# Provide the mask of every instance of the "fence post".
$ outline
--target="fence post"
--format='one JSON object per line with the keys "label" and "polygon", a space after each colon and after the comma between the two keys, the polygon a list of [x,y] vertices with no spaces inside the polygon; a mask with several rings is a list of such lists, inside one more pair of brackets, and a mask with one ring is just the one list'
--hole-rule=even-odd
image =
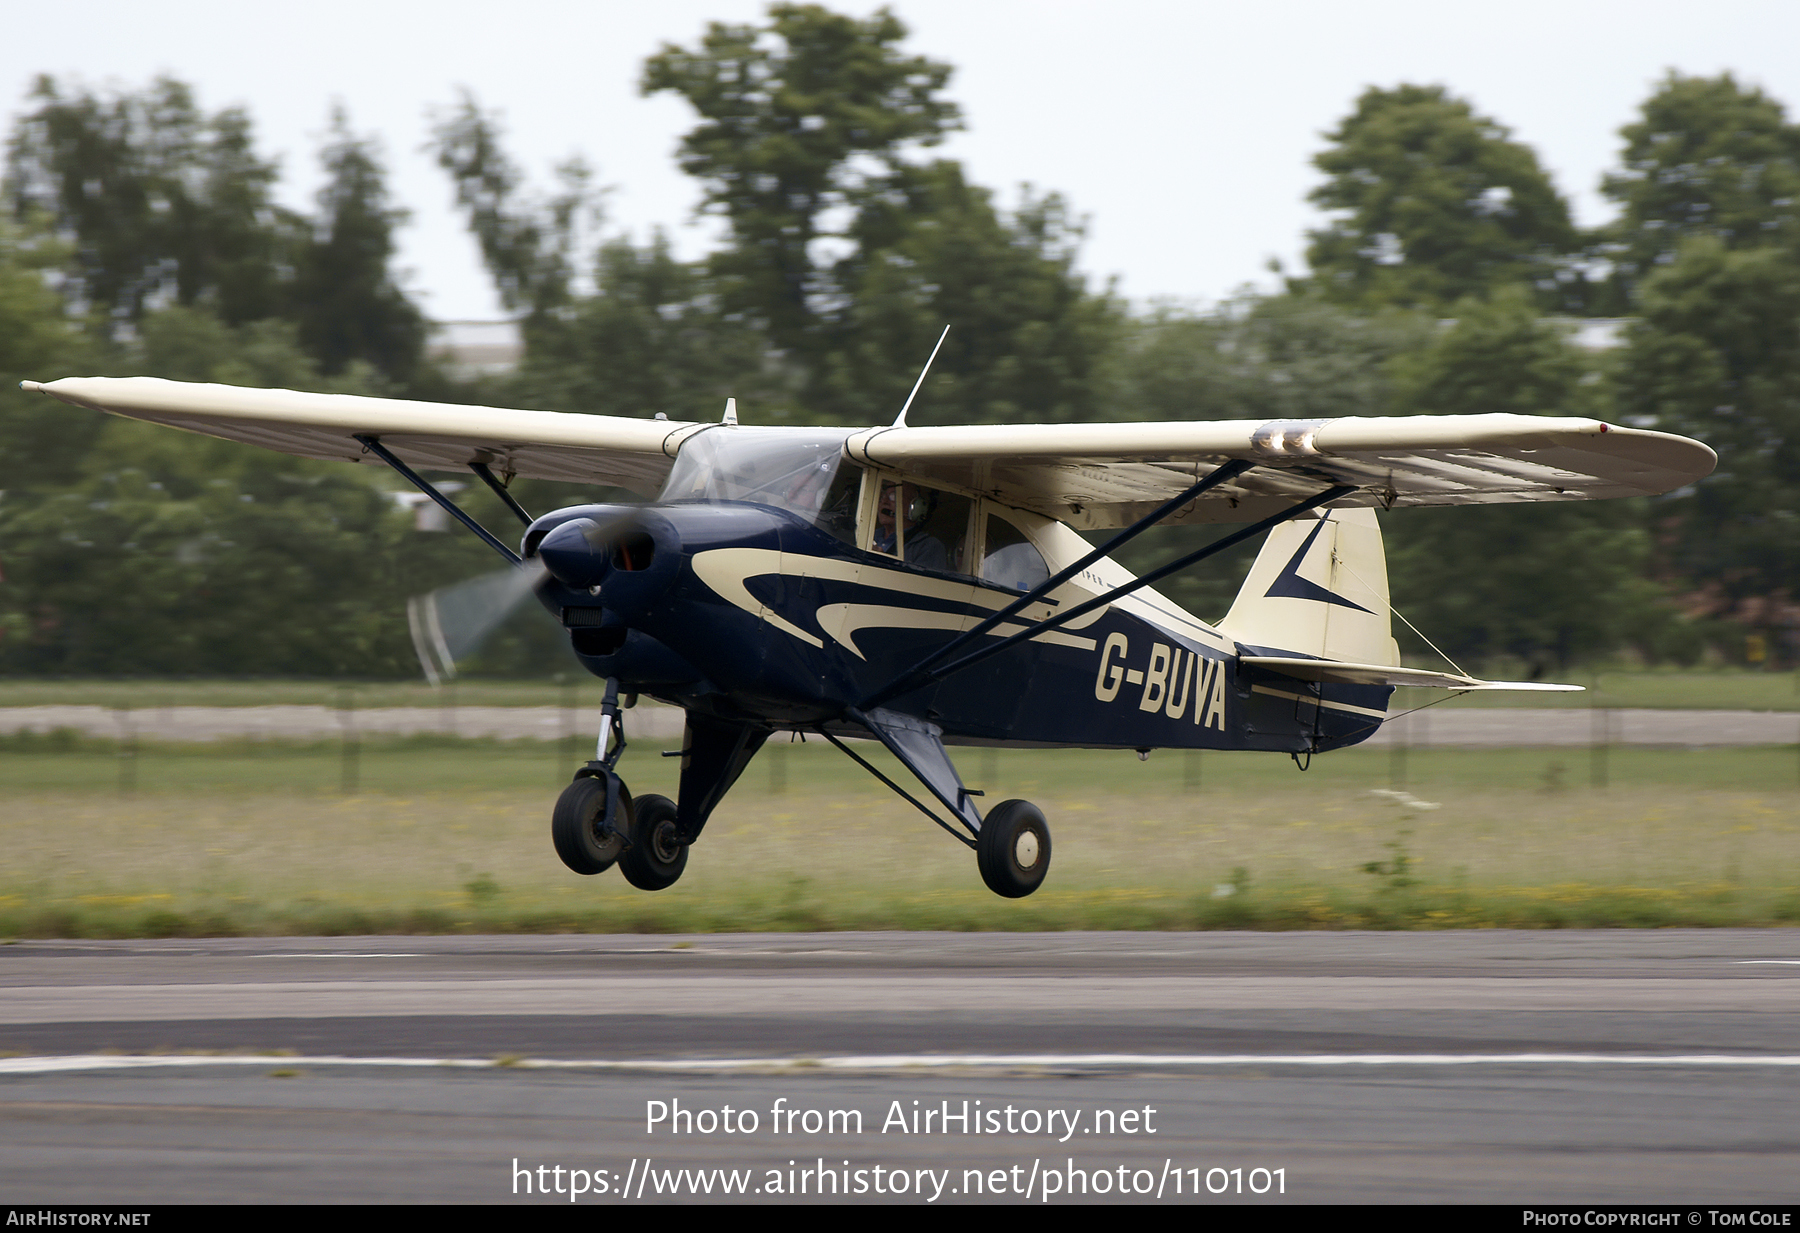
{"label": "fence post", "polygon": [[338,696],[338,717],[341,728],[341,794],[348,796],[358,793],[360,776],[360,746],[355,724],[355,708],[353,686],[345,684],[340,686]]}

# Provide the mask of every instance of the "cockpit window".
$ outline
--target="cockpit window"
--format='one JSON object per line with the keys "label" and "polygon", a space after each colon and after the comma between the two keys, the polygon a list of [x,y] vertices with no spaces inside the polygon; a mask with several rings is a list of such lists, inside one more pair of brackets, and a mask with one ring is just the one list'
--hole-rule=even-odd
{"label": "cockpit window", "polygon": [[871,551],[902,558],[907,564],[943,573],[966,573],[965,550],[972,503],[968,497],[907,482],[883,480],[876,508],[876,519],[870,542]]}
{"label": "cockpit window", "polygon": [[853,542],[861,470],[842,460],[843,441],[855,430],[757,428],[751,432],[728,425],[701,431],[684,442],[659,500],[666,501],[747,501],[789,510],[847,542]]}
{"label": "cockpit window", "polygon": [[981,573],[984,581],[1018,591],[1028,591],[1048,580],[1050,574],[1042,556],[1019,529],[1003,518],[990,514],[986,521],[985,551]]}

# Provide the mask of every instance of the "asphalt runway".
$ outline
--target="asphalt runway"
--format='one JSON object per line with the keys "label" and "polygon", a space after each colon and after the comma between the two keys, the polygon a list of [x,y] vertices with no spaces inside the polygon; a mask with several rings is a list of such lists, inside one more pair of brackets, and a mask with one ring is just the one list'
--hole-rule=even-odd
{"label": "asphalt runway", "polygon": [[1800,1180],[1800,931],[1481,932],[1462,933],[596,936],[22,942],[0,948],[0,1185],[13,1203],[336,1201],[580,1202],[828,1199],[899,1202],[1495,1202],[1736,1204],[1794,1202]]}

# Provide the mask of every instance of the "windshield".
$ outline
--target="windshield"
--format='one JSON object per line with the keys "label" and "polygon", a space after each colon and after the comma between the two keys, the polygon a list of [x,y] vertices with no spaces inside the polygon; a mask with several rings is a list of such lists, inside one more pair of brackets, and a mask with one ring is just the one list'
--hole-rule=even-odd
{"label": "windshield", "polygon": [[748,501],[788,510],[852,543],[861,469],[842,460],[843,443],[854,429],[776,428],[745,428],[721,426],[702,431],[684,442],[659,500],[666,501]]}

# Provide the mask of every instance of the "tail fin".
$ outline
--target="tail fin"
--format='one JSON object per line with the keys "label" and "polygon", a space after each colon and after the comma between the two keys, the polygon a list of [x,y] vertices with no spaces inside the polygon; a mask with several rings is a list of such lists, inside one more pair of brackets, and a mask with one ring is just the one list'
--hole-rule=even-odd
{"label": "tail fin", "polygon": [[1279,525],[1270,533],[1234,603],[1218,628],[1245,646],[1366,665],[1400,665],[1400,657],[1391,629],[1388,583],[1384,549],[1375,511],[1367,509],[1340,509],[1306,515]]}

